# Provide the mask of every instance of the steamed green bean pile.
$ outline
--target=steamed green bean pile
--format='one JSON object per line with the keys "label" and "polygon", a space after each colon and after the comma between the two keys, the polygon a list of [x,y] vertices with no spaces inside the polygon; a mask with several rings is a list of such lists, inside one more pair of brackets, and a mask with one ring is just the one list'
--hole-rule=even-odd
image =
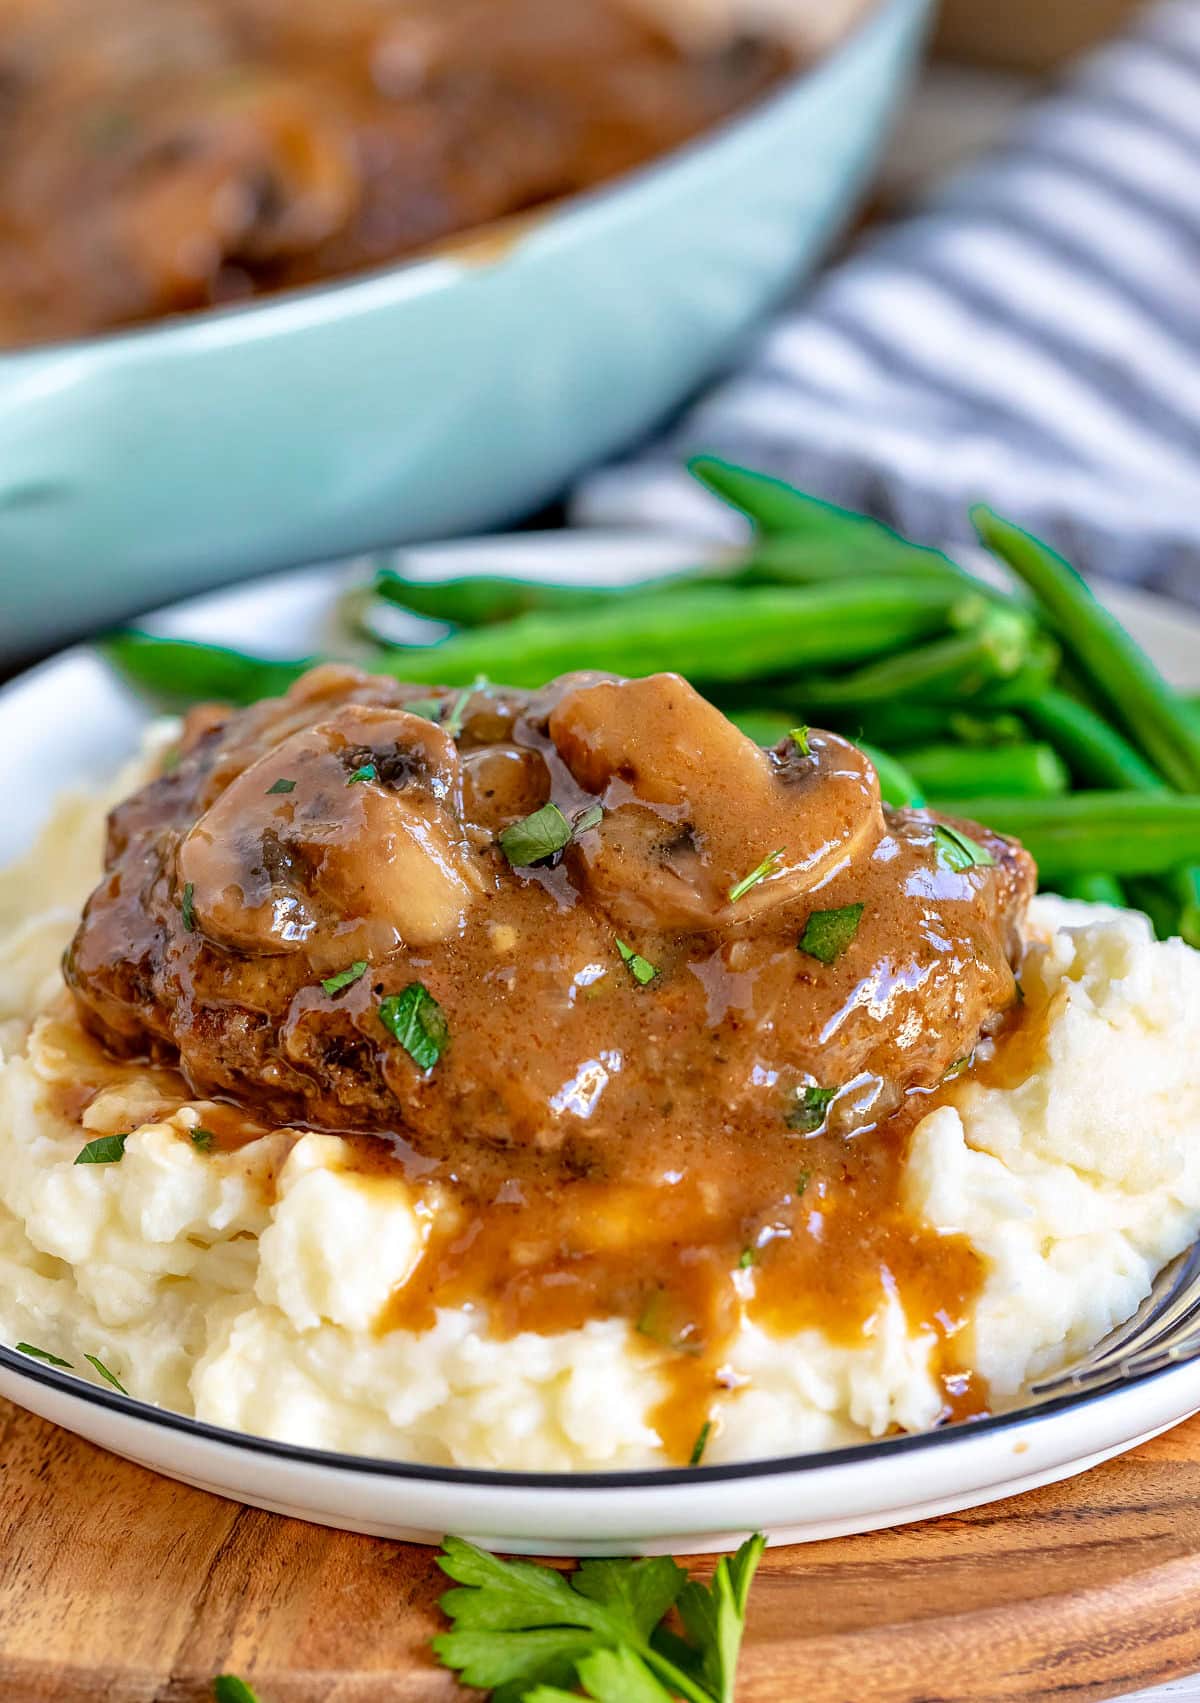
{"label": "steamed green bean pile", "polygon": [[[1073,569],[1049,547],[981,505],[970,515],[981,542],[1009,571],[1012,589],[994,591],[940,552],[909,542],[876,521],[829,505],[765,475],[702,457],[691,464],[696,477],[750,520],[752,543],[718,564],[621,588],[480,576],[415,581],[381,567],[369,592],[346,600],[349,631],[338,654],[405,681],[454,686],[485,680],[532,688],[560,673],[587,668],[634,676],[670,669],[685,675],[760,744],[774,744],[798,724],[822,725],[864,744],[877,764],[885,797],[893,805],[929,804],[1019,837],[1038,860],[1043,885],[1076,897],[1140,907],[1161,935],[1179,934],[1200,947],[1200,706],[1174,690]],[[241,704],[283,689],[317,658],[279,660],[126,630],[103,641],[106,654],[125,677],[163,703],[219,698]],[[388,604],[443,625],[433,643],[390,643],[377,613]]]}

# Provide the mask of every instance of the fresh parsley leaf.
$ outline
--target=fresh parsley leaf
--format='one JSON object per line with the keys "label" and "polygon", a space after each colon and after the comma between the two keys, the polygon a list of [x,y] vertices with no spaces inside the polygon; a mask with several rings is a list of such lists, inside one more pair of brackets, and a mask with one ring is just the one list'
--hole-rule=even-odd
{"label": "fresh parsley leaf", "polygon": [[757,867],[729,888],[728,897],[729,903],[735,903],[770,874],[774,867],[784,855],[785,848],[779,848],[767,855]]}
{"label": "fresh parsley leaf", "polygon": [[965,1073],[971,1063],[970,1055],[964,1055],[953,1062],[946,1071],[943,1080],[952,1081]]}
{"label": "fresh parsley leaf", "polygon": [[604,815],[603,805],[595,804],[579,811],[570,822],[561,809],[552,800],[531,815],[511,824],[498,835],[498,841],[511,867],[518,868],[528,867],[554,857],[576,837],[598,826]]}
{"label": "fresh parsley leaf", "polygon": [[811,755],[809,736],[810,728],[806,725],[800,725],[790,729],[788,736],[801,755],[806,756]]}
{"label": "fresh parsley leaf", "polygon": [[15,1347],[17,1352],[39,1359],[52,1366],[67,1369],[75,1369],[69,1361],[36,1346],[19,1340]]}
{"label": "fresh parsley leaf", "polygon": [[689,1459],[689,1466],[695,1467],[701,1463],[712,1431],[712,1419],[706,1419],[702,1425],[695,1440]]}
{"label": "fresh parsley leaf", "polygon": [[257,1694],[244,1680],[230,1674],[222,1674],[214,1678],[212,1686],[215,1703],[260,1703]]}
{"label": "fresh parsley leaf", "polygon": [[748,1246],[742,1250],[738,1263],[738,1268],[744,1270],[749,1268],[754,1265],[756,1256],[755,1251],[753,1247]]}
{"label": "fresh parsley leaf", "polygon": [[325,994],[331,998],[360,979],[367,969],[367,962],[363,960],[356,960],[345,969],[321,981],[321,985]]}
{"label": "fresh parsley leaf", "polygon": [[123,1158],[130,1131],[117,1135],[110,1135],[98,1137],[85,1144],[74,1160],[74,1164],[105,1164],[118,1162]]}
{"label": "fresh parsley leaf", "polygon": [[616,938],[615,942],[619,955],[638,984],[644,986],[651,982],[658,974],[657,968],[620,938]]}
{"label": "fresh parsley leaf", "polygon": [[759,1533],[742,1545],[734,1557],[721,1557],[708,1588],[689,1578],[680,1592],[676,1606],[697,1659],[691,1670],[714,1703],[734,1703],[737,1664],[743,1633],[749,1588],[765,1547],[765,1538]]}
{"label": "fresh parsley leaf", "polygon": [[[583,1689],[584,1697],[596,1703],[671,1703],[671,1695],[659,1682],[643,1660],[626,1646],[597,1650],[577,1662],[577,1678]],[[579,1703],[579,1691],[565,1691],[560,1686],[538,1685],[524,1694],[523,1703]]]}
{"label": "fresh parsley leaf", "polygon": [[296,780],[282,777],[274,782],[267,790],[267,796],[290,793],[296,789]]}
{"label": "fresh parsley leaf", "polygon": [[934,842],[937,861],[944,867],[962,873],[974,867],[985,867],[994,866],[996,861],[992,854],[960,830],[943,823],[935,823],[934,828]]}
{"label": "fresh parsley leaf", "polygon": [[202,1126],[198,1126],[190,1132],[190,1138],[194,1146],[201,1151],[207,1152],[212,1150],[215,1140],[214,1132]]}
{"label": "fresh parsley leaf", "polygon": [[438,1565],[460,1586],[442,1596],[441,1605],[454,1629],[433,1639],[434,1652],[444,1665],[458,1670],[464,1683],[498,1691],[493,1703],[516,1702],[536,1685],[569,1686],[580,1665],[599,1650],[626,1648],[656,1673],[671,1692],[693,1703],[711,1703],[700,1685],[652,1646],[652,1633],[678,1597],[687,1577],[671,1558],[584,1561],[569,1577],[538,1563],[502,1560],[452,1536],[446,1540]]}
{"label": "fresh parsley leaf", "polygon": [[84,1357],[99,1375],[121,1394],[128,1397],[129,1393],[110,1370],[95,1356],[90,1354],[85,1354]]}
{"label": "fresh parsley leaf", "polygon": [[388,996],[379,1003],[378,1015],[382,1023],[421,1069],[430,1070],[438,1062],[448,1043],[449,1029],[442,1008],[421,982],[412,982],[398,995]]}
{"label": "fresh parsley leaf", "polygon": [[188,882],[183,889],[181,904],[181,917],[184,929],[189,932],[195,932],[196,923],[194,905],[194,883]]}
{"label": "fresh parsley leaf", "polygon": [[809,917],[798,943],[799,950],[827,965],[832,964],[849,946],[855,937],[865,908],[861,902],[838,908],[815,911]]}
{"label": "fresh parsley leaf", "polygon": [[376,764],[371,761],[358,767],[348,776],[346,784],[351,785],[362,782],[372,781],[378,779],[378,769]]}
{"label": "fresh parsley leaf", "polygon": [[811,1174],[807,1169],[798,1174],[795,1190],[795,1197],[798,1201],[804,1195],[811,1179]]}
{"label": "fresh parsley leaf", "polygon": [[516,868],[528,867],[555,855],[571,841],[572,828],[562,810],[551,801],[530,815],[509,825],[498,835],[498,842],[510,866]]}
{"label": "fresh parsley leaf", "polygon": [[826,1088],[810,1084],[797,1091],[797,1100],[786,1116],[787,1128],[798,1133],[816,1133],[825,1122],[829,1105],[839,1090],[835,1087]]}

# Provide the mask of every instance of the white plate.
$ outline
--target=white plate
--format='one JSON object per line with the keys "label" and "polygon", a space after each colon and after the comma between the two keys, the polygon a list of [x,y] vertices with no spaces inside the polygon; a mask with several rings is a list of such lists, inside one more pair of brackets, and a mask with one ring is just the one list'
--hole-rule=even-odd
{"label": "white plate", "polygon": [[[307,1450],[223,1430],[131,1400],[0,1348],[0,1394],[104,1447],[190,1484],[272,1510],[347,1529],[425,1542],[453,1531],[499,1549],[565,1555],[707,1551],[731,1548],[753,1529],[764,1529],[775,1543],[827,1538],[911,1521],[986,1502],[1080,1472],[1200,1410],[1200,1363],[1175,1367],[1091,1396],[1070,1396],[1028,1411],[817,1455],[688,1470],[585,1475],[513,1474],[418,1466]],[[27,845],[56,791],[110,773],[135,744],[146,713],[91,654],[77,648],[23,676],[0,693],[1,859]],[[313,650],[336,588],[352,569],[323,567],[277,576],[176,606],[153,623],[161,629],[287,655]],[[412,553],[432,571],[487,564],[511,572],[585,572],[619,581],[696,560],[693,543],[624,535],[528,535]],[[1200,618],[1163,600],[1114,588],[1105,598],[1178,684],[1200,689]]]}

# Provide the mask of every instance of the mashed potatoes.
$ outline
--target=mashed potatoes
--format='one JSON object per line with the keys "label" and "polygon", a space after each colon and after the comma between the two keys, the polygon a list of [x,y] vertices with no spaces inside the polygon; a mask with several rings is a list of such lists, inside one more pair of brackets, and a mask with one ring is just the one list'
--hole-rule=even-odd
{"label": "mashed potatoes", "polygon": [[[649,1417],[663,1394],[662,1352],[618,1320],[497,1343],[480,1308],[443,1309],[429,1332],[375,1331],[381,1309],[419,1262],[438,1206],[415,1199],[401,1179],[354,1172],[338,1137],[278,1129],[229,1154],[191,1139],[204,1120],[203,1101],[162,1114],[153,1082],[114,1081],[81,1114],[86,1137],[130,1131],[120,1164],[76,1165],[81,1126],[69,1103],[77,1035],[62,998],[58,962],[97,867],[105,801],[67,802],[34,854],[0,880],[0,1338],[31,1343],[91,1375],[84,1355],[95,1355],[133,1395],[222,1425],[325,1448],[471,1466],[582,1470],[668,1464]],[[1038,900],[1023,985],[1050,1015],[1044,1052],[1019,1084],[989,1087],[971,1079],[917,1127],[906,1177],[910,1207],[942,1233],[966,1235],[986,1265],[967,1358],[986,1378],[996,1403],[1011,1402],[1027,1382],[1080,1353],[1136,1308],[1160,1267],[1200,1232],[1200,955],[1179,943],[1155,944],[1141,917]],[[708,1462],[819,1449],[935,1422],[943,1406],[932,1335],[912,1332],[897,1297],[884,1293],[860,1341],[836,1344],[812,1329],[781,1342],[745,1319],[729,1356],[729,1389],[716,1406]]]}

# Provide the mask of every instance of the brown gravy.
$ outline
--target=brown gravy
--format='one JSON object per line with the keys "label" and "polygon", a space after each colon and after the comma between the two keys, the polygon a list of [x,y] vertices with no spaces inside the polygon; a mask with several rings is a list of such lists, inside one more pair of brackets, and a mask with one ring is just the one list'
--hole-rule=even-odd
{"label": "brown gravy", "polygon": [[343,275],[396,259],[613,177],[677,145],[764,93],[794,65],[785,47],[760,35],[739,34],[693,50],[668,36],[635,0],[408,0],[402,7],[371,0],[301,0],[0,0],[0,347],[72,336]]}
{"label": "brown gravy", "polygon": [[[193,722],[176,766],[119,806],[110,819],[108,873],[90,900],[65,967],[81,1015],[115,1052],[179,1063],[203,1123],[224,1151],[275,1127],[328,1129],[345,1136],[355,1169],[400,1174],[442,1206],[424,1259],[378,1320],[379,1331],[429,1328],[439,1307],[479,1306],[496,1335],[563,1332],[599,1318],[627,1318],[669,1391],[654,1420],[672,1460],[687,1460],[716,1398],[738,1382],[727,1362],[742,1317],[781,1337],[812,1327],[849,1345],[892,1293],[912,1328],[933,1333],[948,1419],[982,1411],[988,1398],[970,1367],[964,1328],[982,1275],[971,1247],[916,1220],[904,1201],[904,1170],[914,1123],[973,1074],[997,1082],[1027,1073],[1044,1032],[1044,1014],[1016,1001],[1013,970],[1034,869],[1021,849],[973,823],[952,829],[931,813],[886,811],[869,761],[850,744],[817,730],[763,752],[676,675],[629,681],[574,675],[533,694],[494,688],[433,694],[332,666],[312,671],[282,699]],[[436,1004],[447,1038],[431,1064],[410,1053],[380,1014],[417,983]],[[552,856],[512,862],[502,837],[550,804],[576,828]],[[808,937],[813,921],[852,912],[853,928],[836,950]],[[617,945],[644,955],[641,981]]]}

